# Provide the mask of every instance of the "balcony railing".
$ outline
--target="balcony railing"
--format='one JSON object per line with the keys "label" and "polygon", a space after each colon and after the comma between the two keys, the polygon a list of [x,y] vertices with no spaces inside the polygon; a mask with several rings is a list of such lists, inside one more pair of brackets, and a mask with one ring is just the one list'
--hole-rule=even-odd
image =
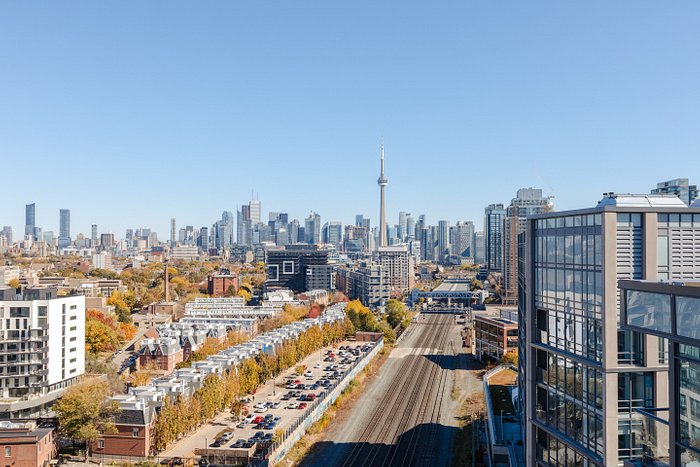
{"label": "balcony railing", "polygon": [[649,408],[641,409],[633,409],[634,412],[642,415],[642,420],[643,426],[641,434],[641,440],[638,440],[642,446],[642,454],[641,458],[631,460],[640,465],[666,466],[670,465],[670,456],[669,446],[670,442],[669,425],[669,408]]}

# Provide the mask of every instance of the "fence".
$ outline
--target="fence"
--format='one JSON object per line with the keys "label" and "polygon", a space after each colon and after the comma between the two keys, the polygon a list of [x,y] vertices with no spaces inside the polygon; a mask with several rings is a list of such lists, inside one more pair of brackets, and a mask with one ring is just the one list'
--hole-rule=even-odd
{"label": "fence", "polygon": [[291,426],[286,429],[280,439],[264,450],[260,456],[254,459],[251,465],[255,467],[273,465],[281,460],[314,422],[321,418],[324,413],[334,402],[357,374],[364,369],[367,365],[379,352],[383,347],[383,336],[375,343],[373,348],[358,361],[354,362],[342,379],[334,382],[327,392],[313,402],[309,404],[309,414],[302,419],[297,419]]}

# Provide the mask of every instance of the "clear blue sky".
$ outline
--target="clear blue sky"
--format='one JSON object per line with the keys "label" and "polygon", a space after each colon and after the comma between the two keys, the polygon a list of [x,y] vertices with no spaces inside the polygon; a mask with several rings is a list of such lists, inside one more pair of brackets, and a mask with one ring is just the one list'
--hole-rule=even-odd
{"label": "clear blue sky", "polygon": [[179,224],[208,225],[258,192],[264,211],[284,211],[301,219],[314,209],[326,220],[352,222],[357,212],[378,218],[379,141],[383,135],[386,147],[388,221],[396,223],[399,210],[427,214],[428,221],[470,219],[480,225],[484,206],[492,202],[508,203],[519,187],[540,187],[553,196],[557,210],[593,206],[604,191],[647,192],[660,180],[685,176],[700,184],[700,2],[599,1],[595,2],[401,2],[358,1],[58,2],[3,2],[0,8],[0,155],[4,170],[0,225],[11,224],[22,234],[25,203],[37,202],[37,225],[57,232],[59,207],[72,210],[72,234],[87,233],[92,222],[121,236],[127,227],[151,226],[165,239],[172,216]]}

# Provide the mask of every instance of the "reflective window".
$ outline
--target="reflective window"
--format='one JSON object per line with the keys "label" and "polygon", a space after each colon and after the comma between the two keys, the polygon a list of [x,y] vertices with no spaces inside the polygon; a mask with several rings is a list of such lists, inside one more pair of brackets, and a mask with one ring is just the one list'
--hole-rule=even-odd
{"label": "reflective window", "polygon": [[664,332],[671,333],[671,296],[663,294],[635,291],[636,290],[627,290],[627,323],[630,325]]}
{"label": "reflective window", "polygon": [[694,298],[676,296],[676,324],[677,334],[683,336],[696,339],[700,339],[700,299]]}
{"label": "reflective window", "polygon": [[[692,446],[700,446],[700,362],[692,361],[679,358],[679,386],[680,396],[684,397],[684,402],[680,407],[678,433],[678,440],[683,443]],[[697,354],[700,350],[697,348],[689,349],[690,346],[684,346],[686,349],[686,354]]]}

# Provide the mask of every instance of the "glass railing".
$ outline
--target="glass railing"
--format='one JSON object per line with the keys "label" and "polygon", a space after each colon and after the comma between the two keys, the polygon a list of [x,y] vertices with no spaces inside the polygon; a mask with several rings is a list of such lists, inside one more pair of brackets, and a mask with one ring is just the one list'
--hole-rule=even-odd
{"label": "glass railing", "polygon": [[642,447],[642,452],[641,456],[634,460],[643,462],[641,465],[652,465],[659,466],[670,465],[670,454],[669,446],[670,442],[669,423],[668,419],[669,415],[669,408],[648,408],[646,409],[634,409],[632,410],[642,416],[642,430],[637,441]]}

